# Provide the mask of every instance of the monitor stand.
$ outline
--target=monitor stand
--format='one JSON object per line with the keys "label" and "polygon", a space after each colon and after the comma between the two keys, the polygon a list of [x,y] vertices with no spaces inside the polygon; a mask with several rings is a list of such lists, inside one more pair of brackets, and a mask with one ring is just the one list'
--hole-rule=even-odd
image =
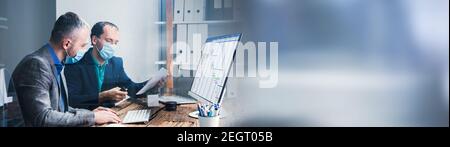
{"label": "monitor stand", "polygon": [[173,101],[177,102],[178,105],[187,104],[197,104],[198,102],[198,101],[192,98],[184,97],[176,95],[167,95],[159,97],[159,101],[162,103],[167,103],[165,102]]}

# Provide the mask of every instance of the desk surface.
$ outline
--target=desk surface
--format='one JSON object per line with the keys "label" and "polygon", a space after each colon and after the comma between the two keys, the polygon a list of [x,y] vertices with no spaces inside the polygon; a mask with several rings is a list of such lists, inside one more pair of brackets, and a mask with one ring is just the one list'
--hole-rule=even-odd
{"label": "desk surface", "polygon": [[[196,110],[196,104],[191,104],[187,105],[180,105],[177,107],[177,111],[168,112],[163,109],[164,108],[163,104],[158,107],[154,107],[150,108],[153,114],[152,118],[149,122],[137,124],[122,124],[128,127],[198,127],[198,120],[194,118],[188,116],[188,114]],[[128,100],[113,108],[112,109],[116,111],[121,119],[123,119],[128,111],[135,110],[146,109],[150,109],[145,105],[147,104],[138,100]],[[105,126],[107,125],[102,125]]]}

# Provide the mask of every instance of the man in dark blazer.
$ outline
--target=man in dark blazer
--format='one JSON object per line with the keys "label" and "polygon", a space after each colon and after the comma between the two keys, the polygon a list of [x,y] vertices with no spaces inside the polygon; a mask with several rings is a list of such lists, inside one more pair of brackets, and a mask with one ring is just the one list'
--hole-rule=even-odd
{"label": "man in dark blazer", "polygon": [[[74,59],[73,64],[69,64],[65,70],[65,74],[68,84],[69,98],[70,105],[78,108],[93,109],[99,106],[109,107],[114,106],[114,103],[124,99],[128,95],[133,98],[144,97],[144,95],[138,96],[136,94],[147,82],[136,83],[131,80],[124,71],[122,58],[114,56],[114,52],[118,50],[117,45],[119,41],[119,29],[115,24],[108,22],[98,22],[93,27],[91,31],[91,42],[93,47],[88,50],[81,59]],[[161,80],[160,83],[148,92],[157,93],[159,88],[164,83]]]}
{"label": "man in dark blazer", "polygon": [[115,123],[119,123],[120,119],[112,110],[105,108],[98,108],[93,111],[82,109],[76,109],[69,106],[64,79],[61,72],[64,68],[64,62],[67,57],[74,57],[78,51],[84,48],[88,45],[89,26],[80,18],[75,13],[69,12],[58,18],[54,25],[51,35],[49,43],[44,46],[33,53],[27,56],[18,64],[13,73],[12,77],[16,90],[24,121],[26,126],[41,127],[59,127],[92,126],[96,124]]}

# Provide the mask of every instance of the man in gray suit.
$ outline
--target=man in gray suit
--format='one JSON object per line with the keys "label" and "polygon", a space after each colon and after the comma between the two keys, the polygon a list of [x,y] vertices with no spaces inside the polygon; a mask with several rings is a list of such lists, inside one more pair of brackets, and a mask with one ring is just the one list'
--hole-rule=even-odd
{"label": "man in gray suit", "polygon": [[79,17],[75,13],[69,12],[58,18],[54,25],[49,43],[23,59],[14,70],[13,75],[13,82],[15,86],[26,127],[27,126],[42,127],[61,127],[92,126],[96,124],[117,123],[121,121],[114,111],[106,108],[98,108],[92,111],[72,108],[68,106],[68,99],[65,85],[65,81],[61,73],[64,67],[64,60],[68,57],[75,57],[78,51],[87,47],[89,34],[89,26]]}

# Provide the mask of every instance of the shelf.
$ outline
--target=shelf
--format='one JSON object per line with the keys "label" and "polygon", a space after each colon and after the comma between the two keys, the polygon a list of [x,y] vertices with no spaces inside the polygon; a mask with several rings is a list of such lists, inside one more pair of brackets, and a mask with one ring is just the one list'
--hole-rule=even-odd
{"label": "shelf", "polygon": [[[165,65],[166,63],[166,61],[155,61],[155,65]],[[173,65],[183,65],[180,63],[176,62],[172,62]]]}
{"label": "shelf", "polygon": [[[155,61],[155,64],[158,65],[165,65],[166,63],[166,61]],[[175,65],[192,65],[190,64],[184,64],[176,62],[172,62],[174,66]]]}
{"label": "shelf", "polygon": [[[176,24],[223,24],[232,23],[236,23],[236,21],[234,20],[210,20],[206,21],[175,21],[173,22],[174,26]],[[155,24],[160,25],[164,25],[167,23],[164,21],[157,21],[159,22],[155,22]]]}
{"label": "shelf", "polygon": [[[179,69],[188,70],[195,70],[194,66],[195,67],[199,66],[198,65],[186,64],[179,63],[177,62],[173,62],[173,65],[177,66],[181,66],[180,67],[184,65],[184,66],[188,65],[186,66],[190,66],[190,68],[181,68]],[[155,61],[155,65],[166,65],[166,61]]]}

